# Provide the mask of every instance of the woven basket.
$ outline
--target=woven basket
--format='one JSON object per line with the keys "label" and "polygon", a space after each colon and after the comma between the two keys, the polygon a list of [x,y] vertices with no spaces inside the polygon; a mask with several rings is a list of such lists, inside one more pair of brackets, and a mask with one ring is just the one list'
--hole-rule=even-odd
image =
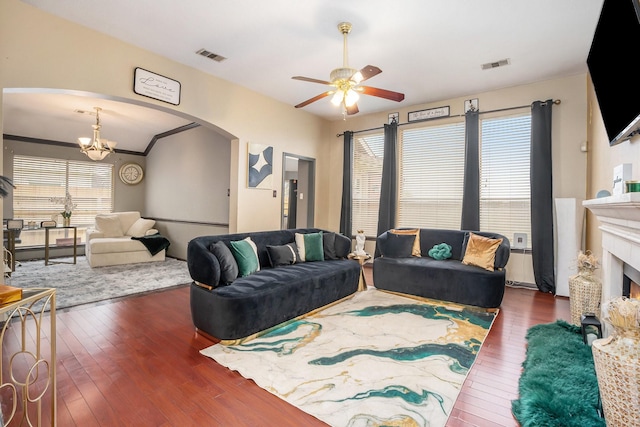
{"label": "woven basket", "polygon": [[616,328],[614,334],[607,338],[595,340],[592,346],[595,368],[607,427],[640,427],[640,329],[626,329]]}
{"label": "woven basket", "polygon": [[580,327],[581,321],[581,315],[587,313],[600,314],[600,307],[602,291],[602,284],[600,279],[587,270],[583,270],[576,275],[569,277],[571,323]]}

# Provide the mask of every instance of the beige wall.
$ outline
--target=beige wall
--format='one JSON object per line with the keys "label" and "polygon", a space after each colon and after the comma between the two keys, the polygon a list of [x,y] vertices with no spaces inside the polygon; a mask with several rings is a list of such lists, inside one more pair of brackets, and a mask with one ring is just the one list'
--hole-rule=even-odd
{"label": "beige wall", "polygon": [[[600,188],[608,188],[613,165],[632,160],[637,180],[640,167],[638,144],[626,142],[615,147],[608,147],[592,91],[589,90],[589,108],[587,108],[587,79],[584,74],[576,76],[419,105],[410,105],[410,99],[401,104],[389,103],[389,110],[381,113],[348,117],[346,121],[329,122],[251,91],[41,11],[17,0],[1,0],[0,12],[0,86],[4,88],[40,88],[48,90],[73,90],[170,111],[219,130],[230,140],[230,193],[229,222],[231,232],[280,228],[282,156],[285,152],[316,159],[316,191],[315,226],[335,230],[339,229],[341,186],[342,138],[335,135],[347,130],[359,130],[382,126],[391,112],[400,112],[400,122],[405,124],[408,111],[450,105],[452,117],[463,113],[464,99],[478,98],[481,111],[528,105],[534,100],[560,99],[562,104],[554,107],[553,126],[554,196],[584,199],[589,188],[589,198]],[[141,67],[178,80],[182,85],[181,105],[174,106],[136,95],[132,90],[133,69]],[[246,159],[248,141],[274,146],[274,188],[279,195],[274,199],[271,192],[246,188]],[[590,221],[588,229],[588,247],[599,246],[598,228]],[[579,146],[587,140],[587,126],[589,130],[589,153],[582,153]]]}
{"label": "beige wall", "polygon": [[231,140],[205,127],[201,126],[157,140],[147,157],[145,204],[147,215],[157,219],[156,228],[172,242],[166,254],[175,258],[186,259],[188,242],[193,238],[202,235],[226,234],[229,230],[229,198],[227,194],[230,187]]}
{"label": "beige wall", "polygon": [[[0,5],[0,82],[1,88],[40,88],[56,91],[73,90],[170,111],[218,129],[232,137],[230,174],[231,190],[230,227],[234,230],[242,231],[280,228],[280,196],[273,198],[271,191],[248,189],[246,185],[246,159],[248,141],[274,146],[274,188],[279,190],[282,172],[281,158],[284,151],[316,159],[320,166],[325,162],[322,133],[325,121],[293,107],[172,61],[87,28],[56,17],[16,0],[1,0]],[[181,82],[181,105],[174,106],[134,94],[132,88],[134,67],[141,67],[172,78]],[[320,205],[316,210],[318,217],[326,218],[327,214]]]}
{"label": "beige wall", "polygon": [[[533,84],[513,87],[486,93],[472,94],[465,97],[449,99],[422,105],[406,106],[402,104],[390,105],[391,110],[378,114],[360,115],[331,123],[327,144],[331,150],[331,160],[324,165],[330,165],[330,169],[319,174],[327,183],[320,187],[334,189],[328,193],[320,195],[318,200],[324,200],[328,205],[328,227],[336,230],[339,226],[341,195],[341,175],[343,138],[335,136],[347,130],[356,131],[381,127],[388,122],[388,113],[400,112],[401,130],[413,126],[421,126],[425,123],[406,125],[408,112],[418,110],[443,106],[450,106],[450,118],[437,120],[432,123],[439,124],[464,120],[464,117],[453,117],[464,114],[464,100],[478,98],[480,111],[488,111],[520,106],[527,106],[536,100],[559,99],[562,104],[554,106],[552,135],[553,151],[553,185],[554,197],[584,199],[586,194],[587,154],[580,151],[580,147],[587,139],[586,114],[587,107],[586,86],[586,75],[582,74],[561,79],[545,81]],[[516,256],[507,268],[521,281],[534,282],[531,272],[530,257],[527,254],[528,261]],[[367,241],[367,251],[374,246]],[[504,113],[487,114],[488,117],[508,113]]]}
{"label": "beige wall", "polygon": [[[632,163],[632,179],[640,181],[640,137],[636,136],[632,139],[613,146],[609,146],[608,139],[591,80],[587,79],[588,108],[587,112],[588,136],[588,199],[593,199],[600,190],[612,191],[613,181],[613,167],[623,163]],[[591,212],[587,210],[587,232],[586,249],[591,250],[601,261],[602,249],[602,238],[599,221]]]}

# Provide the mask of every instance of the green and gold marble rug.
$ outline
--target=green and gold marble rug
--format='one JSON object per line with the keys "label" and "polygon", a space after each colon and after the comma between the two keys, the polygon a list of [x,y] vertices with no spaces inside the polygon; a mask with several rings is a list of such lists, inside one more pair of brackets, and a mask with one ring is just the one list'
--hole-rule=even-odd
{"label": "green and gold marble rug", "polygon": [[228,346],[217,344],[202,350],[202,354],[254,381],[264,389],[332,426],[370,426],[391,425],[414,426],[444,426],[467,375],[498,312],[488,313],[453,304],[422,301],[376,290],[370,290],[358,293],[352,298],[304,318],[292,321],[244,344]]}

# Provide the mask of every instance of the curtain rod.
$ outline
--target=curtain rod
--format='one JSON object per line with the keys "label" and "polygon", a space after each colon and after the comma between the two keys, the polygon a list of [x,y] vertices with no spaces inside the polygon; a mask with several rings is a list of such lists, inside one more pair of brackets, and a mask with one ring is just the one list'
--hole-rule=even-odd
{"label": "curtain rod", "polygon": [[[479,114],[483,114],[499,112],[507,111],[531,107],[531,104],[527,105],[512,107],[508,107],[506,108],[487,111],[480,111]],[[405,125],[417,123],[426,121],[430,121],[455,117],[462,117],[466,114],[457,114],[459,115],[440,117],[418,121],[402,123],[398,123],[398,127]],[[353,131],[352,130],[353,134],[378,130],[384,129],[384,127],[377,127],[363,130]],[[553,100],[553,104],[557,105],[561,104],[561,100],[557,99],[558,100]],[[344,136],[344,132],[336,135],[336,137]]]}

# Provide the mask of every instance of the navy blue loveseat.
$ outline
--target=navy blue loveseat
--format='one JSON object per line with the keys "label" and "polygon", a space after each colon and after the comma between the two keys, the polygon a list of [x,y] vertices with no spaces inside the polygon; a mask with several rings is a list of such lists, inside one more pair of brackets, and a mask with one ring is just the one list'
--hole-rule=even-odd
{"label": "navy blue loveseat", "polygon": [[[189,242],[187,252],[188,269],[193,280],[190,291],[190,303],[193,322],[196,328],[215,338],[222,340],[234,340],[245,338],[353,294],[357,291],[360,277],[360,267],[358,263],[346,258],[351,248],[351,239],[338,233],[312,228],[256,232],[196,237]],[[257,246],[260,270],[248,276],[237,278],[229,284],[222,284],[220,262],[211,250],[213,244],[221,240],[229,247],[231,241],[241,240],[249,236]],[[304,262],[272,268],[266,245],[278,246],[294,242],[295,233],[314,233],[323,231],[325,261]]]}
{"label": "navy blue loveseat", "polygon": [[[471,265],[466,265],[461,262],[464,257],[469,231],[433,229],[420,229],[420,248],[421,256],[382,256],[374,259],[373,268],[374,284],[376,288],[428,298],[487,308],[496,308],[500,306],[504,295],[506,275],[505,267],[510,255],[510,244],[508,239],[496,233],[473,231],[473,233],[494,239],[503,238],[502,242],[496,251],[494,269],[490,271]],[[429,249],[444,242],[451,246],[451,258],[443,260],[434,259],[428,256]],[[376,244],[383,255],[392,243],[388,231],[378,236]]]}

